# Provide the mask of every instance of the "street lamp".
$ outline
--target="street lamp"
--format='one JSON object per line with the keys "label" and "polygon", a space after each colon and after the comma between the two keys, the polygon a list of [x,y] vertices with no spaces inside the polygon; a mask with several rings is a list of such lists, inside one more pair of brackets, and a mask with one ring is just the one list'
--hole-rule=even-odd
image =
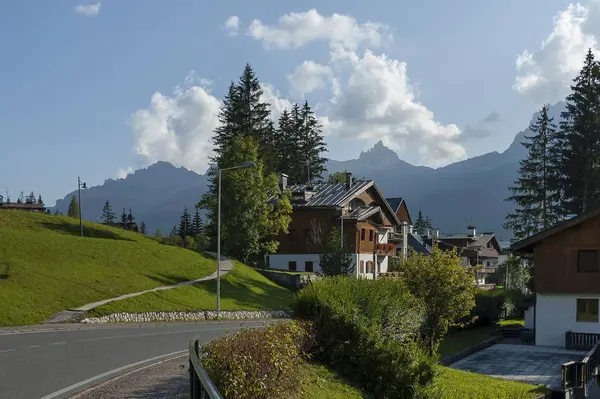
{"label": "street lamp", "polygon": [[81,182],[79,175],[78,177],[78,188],[79,212],[80,232],[81,237],[83,237],[82,213],[81,192],[81,188],[86,189],[87,187],[85,182]]}
{"label": "street lamp", "polygon": [[218,210],[217,233],[217,319],[220,314],[220,291],[221,249],[220,239],[221,233],[221,180],[222,172],[235,169],[247,168],[256,166],[255,162],[245,162],[244,164],[237,166],[220,169],[217,164],[218,176]]}

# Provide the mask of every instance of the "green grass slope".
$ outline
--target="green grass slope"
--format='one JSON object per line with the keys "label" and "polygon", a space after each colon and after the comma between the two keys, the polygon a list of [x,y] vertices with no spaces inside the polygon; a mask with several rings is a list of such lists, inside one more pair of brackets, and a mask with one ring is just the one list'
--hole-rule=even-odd
{"label": "green grass slope", "polygon": [[103,299],[164,285],[169,285],[210,275],[216,270],[216,262],[195,252],[161,244],[143,235],[84,221],[84,238],[79,237],[79,223],[77,219],[19,211],[0,210],[0,326],[8,326],[32,324],[44,321],[58,312]]}
{"label": "green grass slope", "polygon": [[[234,261],[234,269],[221,278],[221,309],[225,311],[251,310],[284,310],[289,308],[294,294],[287,289],[276,284],[246,265]],[[159,292],[154,292],[106,304],[95,309],[91,314],[97,316],[120,312],[182,311],[211,310],[216,309],[216,279]]]}

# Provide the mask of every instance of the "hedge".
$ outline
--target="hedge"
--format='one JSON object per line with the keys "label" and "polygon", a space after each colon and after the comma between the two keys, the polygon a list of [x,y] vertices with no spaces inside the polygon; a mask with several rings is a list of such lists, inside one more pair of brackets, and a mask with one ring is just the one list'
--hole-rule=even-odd
{"label": "hedge", "polygon": [[419,398],[434,397],[432,383],[436,373],[436,359],[428,356],[417,340],[424,319],[423,304],[411,294],[401,280],[392,279],[367,280],[344,276],[322,278],[297,293],[293,307],[296,317],[312,323],[315,335],[315,343],[311,352],[315,359],[329,365],[364,389],[379,398]]}

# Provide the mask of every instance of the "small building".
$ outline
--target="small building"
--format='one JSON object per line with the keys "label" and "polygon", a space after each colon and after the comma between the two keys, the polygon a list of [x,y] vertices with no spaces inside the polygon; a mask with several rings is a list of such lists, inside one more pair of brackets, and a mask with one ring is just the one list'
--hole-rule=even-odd
{"label": "small building", "polygon": [[24,211],[37,212],[44,213],[46,208],[40,204],[34,203],[34,200],[28,197],[26,198],[25,202],[12,202],[4,201],[3,196],[0,195],[0,210],[7,209],[20,210]]}
{"label": "small building", "polygon": [[396,245],[387,242],[389,234],[399,230],[402,224],[373,180],[353,181],[352,175],[348,172],[345,183],[322,183],[300,184],[287,187],[287,177],[283,175],[280,181],[281,188],[290,190],[293,208],[292,219],[288,228],[288,233],[282,233],[278,235],[279,246],[277,252],[268,256],[267,261],[269,268],[292,271],[321,272],[319,248],[328,237],[333,226],[343,231],[344,248],[353,256],[354,273],[357,277],[376,278],[378,274],[387,272],[388,257],[395,255]]}
{"label": "small building", "polygon": [[574,217],[532,236],[512,244],[511,249],[514,253],[532,257],[534,268],[535,303],[529,312],[533,321],[536,345],[565,346],[567,332],[600,334],[599,306],[600,298],[600,209]]}

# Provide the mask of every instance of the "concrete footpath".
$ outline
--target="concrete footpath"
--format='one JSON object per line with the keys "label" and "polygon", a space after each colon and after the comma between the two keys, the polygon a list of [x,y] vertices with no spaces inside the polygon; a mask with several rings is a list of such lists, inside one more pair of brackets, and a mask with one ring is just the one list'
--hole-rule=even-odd
{"label": "concrete footpath", "polygon": [[98,398],[109,399],[132,398],[130,399],[144,398],[151,399],[174,398],[185,398],[189,397],[189,382],[188,359],[187,354],[169,360],[137,370],[115,378],[82,393],[71,397],[74,399],[93,399]]}

